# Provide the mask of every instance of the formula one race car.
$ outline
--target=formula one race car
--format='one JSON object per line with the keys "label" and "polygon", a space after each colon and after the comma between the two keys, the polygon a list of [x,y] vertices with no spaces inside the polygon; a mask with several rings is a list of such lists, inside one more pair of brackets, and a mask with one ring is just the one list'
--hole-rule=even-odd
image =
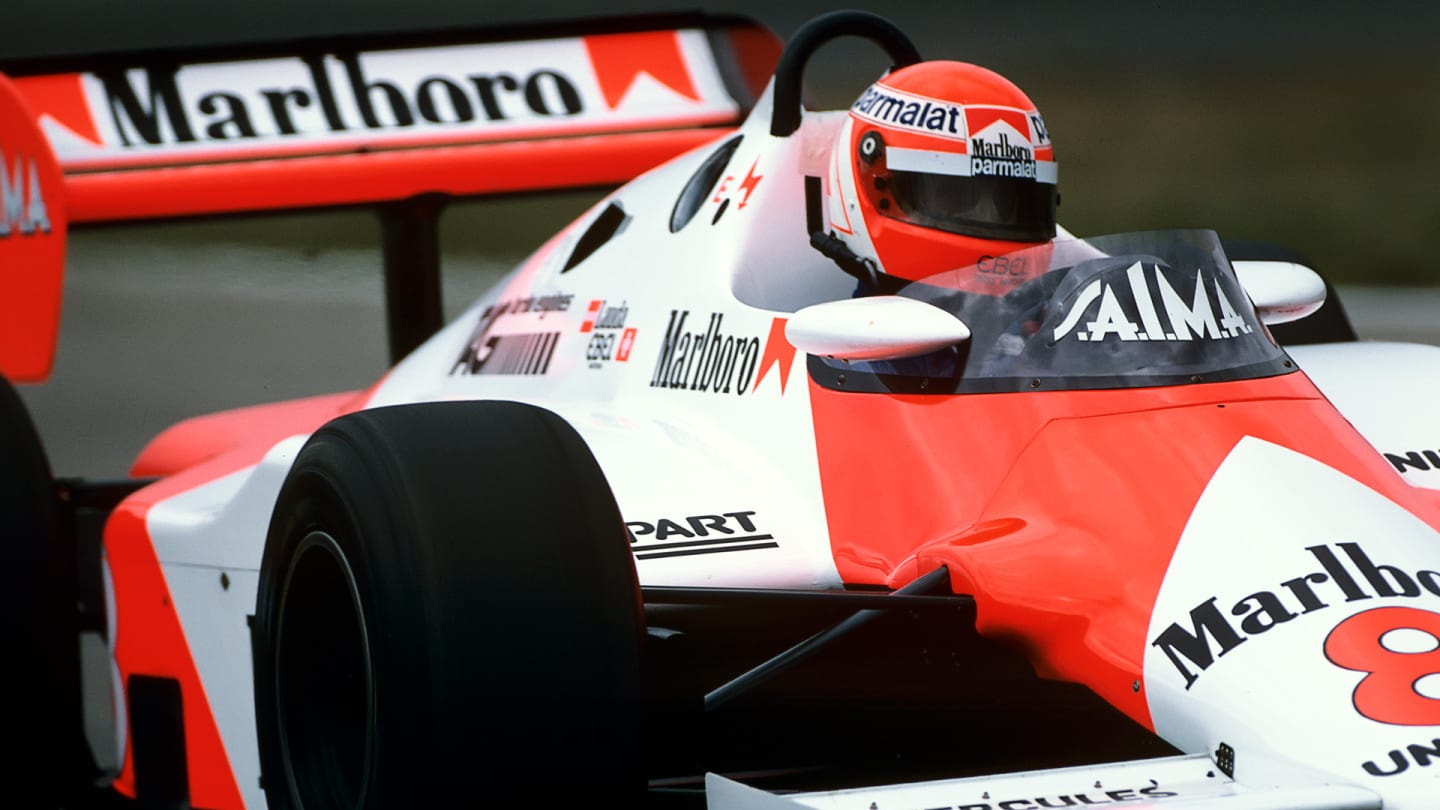
{"label": "formula one race car", "polygon": [[[53,350],[66,225],[340,205],[382,205],[394,367],[369,389],[195,417],[154,438],[124,481],[57,480],[12,388],[0,389],[0,599],[7,643],[1,768],[8,804],[346,808],[637,803],[722,808],[1045,808],[1101,805],[1261,808],[1426,808],[1440,800],[1440,455],[1440,347],[1358,341],[1319,275],[1289,255],[1229,250],[1212,231],[1175,231],[1078,238],[1053,226],[1054,157],[1040,116],[1025,106],[956,101],[880,80],[847,112],[803,109],[803,70],[817,47],[843,34],[875,42],[901,72],[921,59],[902,32],[874,15],[845,11],[813,20],[784,46],[752,22],[699,15],[457,35],[8,65],[0,80],[2,367],[11,380],[43,379]],[[447,326],[439,323],[435,219],[443,198],[621,183]],[[991,221],[988,237],[1030,243],[906,278],[865,253],[861,197],[890,212],[870,232],[959,195],[959,179],[989,183],[964,216],[983,218],[1017,180],[1052,196],[1014,196],[1007,211],[1051,216],[1053,230],[1025,239]]]}

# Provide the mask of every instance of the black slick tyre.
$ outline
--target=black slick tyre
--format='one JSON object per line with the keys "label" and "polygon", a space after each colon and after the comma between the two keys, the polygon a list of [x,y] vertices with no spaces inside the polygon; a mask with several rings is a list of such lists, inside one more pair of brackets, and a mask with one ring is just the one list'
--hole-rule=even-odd
{"label": "black slick tyre", "polygon": [[8,803],[29,807],[55,807],[72,801],[84,785],[89,759],[84,740],[80,698],[74,554],[58,534],[59,513],[54,481],[44,449],[20,397],[8,381],[0,377],[0,611],[5,627],[6,662],[0,668],[0,691],[8,705],[0,738],[0,778],[4,783]]}
{"label": "black slick tyre", "polygon": [[550,411],[516,403],[462,402],[398,406],[348,414],[319,429],[300,452],[276,502],[262,565],[254,629],[256,710],[264,786],[270,808],[387,808],[509,803],[560,806],[572,800],[637,799],[645,789],[638,753],[644,708],[640,657],[645,628],[627,532],[603,474],[578,433]]}

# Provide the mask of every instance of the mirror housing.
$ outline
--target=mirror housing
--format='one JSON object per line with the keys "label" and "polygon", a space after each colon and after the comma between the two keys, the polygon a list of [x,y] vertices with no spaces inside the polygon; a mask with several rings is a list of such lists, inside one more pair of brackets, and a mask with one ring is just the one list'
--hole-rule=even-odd
{"label": "mirror housing", "polygon": [[1262,322],[1267,325],[1281,324],[1301,319],[1319,310],[1326,298],[1325,282],[1315,271],[1303,265],[1285,261],[1235,260],[1232,264],[1237,276],[1253,304]]}
{"label": "mirror housing", "polygon": [[786,338],[795,347],[807,353],[844,360],[888,360],[919,356],[965,341],[970,337],[970,330],[965,323],[942,309],[921,301],[897,296],[874,296],[827,302],[803,308],[790,317],[786,326]]}

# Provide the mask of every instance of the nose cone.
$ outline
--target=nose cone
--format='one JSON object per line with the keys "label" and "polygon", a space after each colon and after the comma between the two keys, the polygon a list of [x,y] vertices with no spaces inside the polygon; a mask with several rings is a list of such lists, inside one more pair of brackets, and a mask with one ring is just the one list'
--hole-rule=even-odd
{"label": "nose cone", "polygon": [[[1164,579],[1149,628],[1143,679],[1154,727],[1163,738],[1187,752],[1215,752],[1222,744],[1233,750],[1235,780],[1258,786],[1281,782],[1299,766],[1377,791],[1387,808],[1433,807],[1440,792],[1440,539],[1433,510],[1417,497],[1402,503],[1310,457],[1259,439],[1245,438],[1227,456],[1195,506]],[[1407,492],[1384,483],[1390,496]]]}

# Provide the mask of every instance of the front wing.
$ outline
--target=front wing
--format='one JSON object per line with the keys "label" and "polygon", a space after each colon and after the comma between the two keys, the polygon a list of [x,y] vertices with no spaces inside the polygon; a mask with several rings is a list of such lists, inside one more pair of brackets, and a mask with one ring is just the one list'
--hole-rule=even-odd
{"label": "front wing", "polygon": [[1382,805],[1378,796],[1365,788],[1289,774],[1283,783],[1264,787],[1242,784],[1221,770],[1207,755],[1196,754],[1077,767],[824,792],[778,795],[744,785],[713,773],[706,776],[707,807],[711,810],[1002,810],[1119,805],[1134,808],[1203,808],[1207,810],[1378,810]]}

